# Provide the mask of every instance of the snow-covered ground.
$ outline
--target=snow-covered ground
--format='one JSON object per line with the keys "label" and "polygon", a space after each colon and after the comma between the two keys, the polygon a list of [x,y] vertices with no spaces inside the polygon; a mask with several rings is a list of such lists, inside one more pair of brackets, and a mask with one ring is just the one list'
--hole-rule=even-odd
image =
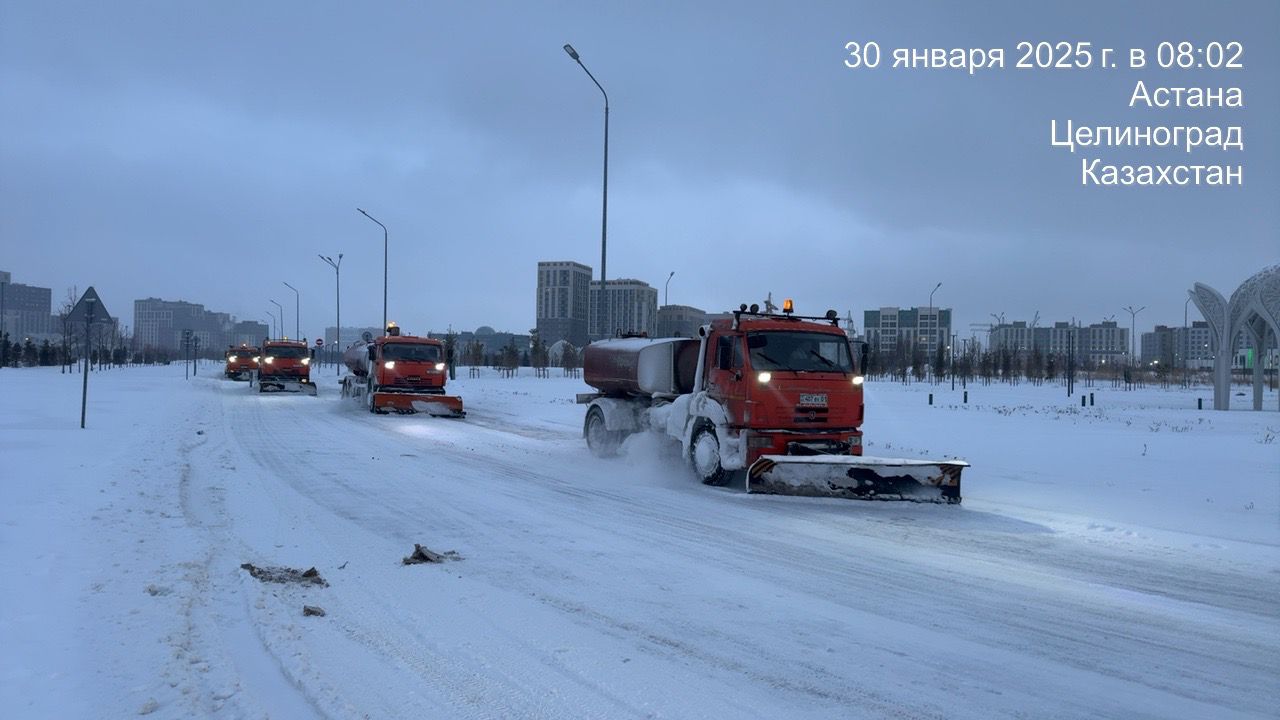
{"label": "snow-covered ground", "polygon": [[[1195,411],[1195,398],[1210,391],[1093,389],[1097,405],[1083,409],[1058,386],[971,386],[969,405],[947,386],[868,384],[867,454],[967,458],[961,507],[758,496],[698,485],[661,440],[635,437],[619,460],[595,459],[582,442],[579,380],[463,376],[451,386],[467,401],[467,420],[371,415],[338,398],[331,368],[319,369],[320,396],[261,396],[206,365],[191,381],[178,366],[110,370],[92,375],[87,430],[78,429],[80,377],[43,369],[0,370],[0,717],[546,718],[1015,717],[1274,717],[1280,696],[1280,420],[1273,392],[1264,413]],[[261,583],[240,565],[317,567],[328,587]],[[464,558],[438,565],[402,565],[416,542]],[[324,617],[303,617],[303,604],[323,607]]]}

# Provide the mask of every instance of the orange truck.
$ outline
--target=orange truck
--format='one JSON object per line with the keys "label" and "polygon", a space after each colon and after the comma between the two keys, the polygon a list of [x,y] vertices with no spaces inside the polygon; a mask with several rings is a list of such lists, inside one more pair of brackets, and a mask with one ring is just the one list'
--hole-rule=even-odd
{"label": "orange truck", "polygon": [[289,340],[268,340],[262,343],[257,379],[259,392],[299,392],[315,396],[317,392],[315,384],[310,381],[311,351],[305,342]]}
{"label": "orange truck", "polygon": [[695,476],[707,485],[743,484],[749,492],[878,500],[901,500],[960,503],[960,475],[965,461],[863,457],[864,382],[849,341],[833,310],[820,317],[795,316],[792,301],[787,299],[780,314],[765,313],[744,305],[730,317],[702,326],[698,338],[628,338],[599,341],[585,347],[583,357],[584,381],[597,391],[577,396],[586,406],[583,434],[590,449],[599,456],[615,455],[628,435],[649,431],[678,440]]}
{"label": "orange truck", "polygon": [[399,327],[393,323],[388,326],[386,335],[376,338],[368,337],[350,346],[344,353],[344,362],[350,373],[342,378],[342,395],[356,399],[374,413],[412,413],[421,412],[437,416],[460,418],[466,416],[461,398],[445,394],[448,367],[443,342],[434,339],[401,334]]}
{"label": "orange truck", "polygon": [[225,376],[233,380],[251,380],[255,371],[258,370],[258,364],[259,349],[243,343],[239,346],[230,346],[225,353]]}

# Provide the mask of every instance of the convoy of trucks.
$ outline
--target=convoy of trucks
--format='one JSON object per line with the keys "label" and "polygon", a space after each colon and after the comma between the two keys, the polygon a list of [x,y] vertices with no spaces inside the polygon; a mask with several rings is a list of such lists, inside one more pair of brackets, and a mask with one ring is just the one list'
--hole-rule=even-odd
{"label": "convoy of trucks", "polygon": [[[863,455],[864,402],[862,364],[833,310],[820,317],[795,315],[791,299],[786,299],[780,314],[745,306],[700,328],[697,338],[624,337],[593,342],[583,350],[583,379],[595,391],[576,396],[586,407],[582,431],[589,449],[598,456],[616,456],[628,436],[649,431],[676,441],[695,476],[708,486],[742,485],[748,492],[874,500],[960,503],[960,473],[969,464],[963,461],[868,457]],[[340,379],[341,392],[374,413],[419,413],[458,418],[466,417],[461,397],[446,394],[449,359],[442,341],[405,334],[392,322],[380,338],[367,334],[346,349],[342,360],[349,372]],[[226,352],[227,378],[256,377],[259,392],[317,392],[310,378],[311,351],[304,342],[266,339],[260,349],[242,345]]]}

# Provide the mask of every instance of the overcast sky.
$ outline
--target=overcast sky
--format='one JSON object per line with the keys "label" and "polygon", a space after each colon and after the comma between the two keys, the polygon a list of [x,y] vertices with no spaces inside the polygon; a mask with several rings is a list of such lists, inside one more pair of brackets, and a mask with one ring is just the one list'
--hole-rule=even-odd
{"label": "overcast sky", "polygon": [[[954,308],[959,333],[1001,311],[1010,319],[1129,319],[1123,305],[1148,306],[1138,325],[1181,324],[1185,289],[1200,280],[1229,293],[1250,274],[1280,260],[1280,3],[836,3],[83,2],[0,2],[0,267],[21,282],[54,288],[55,305],[70,286],[96,286],[109,310],[131,325],[133,300],[150,296],[191,301],[247,319],[265,320],[272,300],[294,306],[286,281],[301,289],[304,336],[333,324],[334,274],[316,255],[342,253],[343,324],[378,324],[382,310],[382,231],[355,210],[362,206],[390,228],[389,316],[413,332],[488,325],[521,333],[533,327],[537,260],[577,260],[599,272],[603,102],[598,90],[560,47],[571,42],[611,96],[608,277],[635,277],[661,288],[671,270],[670,301],[714,310],[789,295],[804,312],[863,310],[886,305],[926,305],[937,281],[936,305]],[[1015,70],[1019,40],[1088,41],[1099,47],[1154,49],[1159,41],[1241,41],[1243,71]],[[1244,125],[1245,152],[1160,150],[1076,152],[1050,146],[1050,123]],[[1079,184],[1082,154],[1113,162],[1242,164],[1242,188],[1099,188]],[[1245,109],[1180,111],[1127,107],[1138,79],[1150,85],[1242,87]],[[895,47],[1005,47],[1006,69],[982,72],[890,69]],[[846,41],[878,41],[885,58],[875,72],[844,68]]]}

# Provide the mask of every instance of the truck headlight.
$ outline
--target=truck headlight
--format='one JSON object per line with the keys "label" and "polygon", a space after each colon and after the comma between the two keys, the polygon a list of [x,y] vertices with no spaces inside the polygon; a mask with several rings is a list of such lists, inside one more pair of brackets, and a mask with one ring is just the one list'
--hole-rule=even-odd
{"label": "truck headlight", "polygon": [[311,361],[310,358],[304,358],[300,361],[305,367],[305,365],[309,365]]}
{"label": "truck headlight", "polygon": [[441,371],[445,370],[445,363],[441,362],[440,363],[436,363],[434,367],[436,371]]}
{"label": "truck headlight", "polygon": [[763,384],[769,383],[772,377],[770,372],[765,371],[759,373],[757,377],[758,381]]}
{"label": "truck headlight", "polygon": [[864,382],[864,377],[860,375],[857,375],[852,378],[853,385],[858,386],[862,385]]}
{"label": "truck headlight", "polygon": [[232,355],[228,357],[228,361],[233,363],[238,361],[238,356],[234,355]]}
{"label": "truck headlight", "polygon": [[395,365],[395,361],[387,361],[385,362],[384,363],[384,368],[389,369],[393,369]]}
{"label": "truck headlight", "polygon": [[273,364],[274,360],[274,356],[267,356],[265,359],[266,364]]}

